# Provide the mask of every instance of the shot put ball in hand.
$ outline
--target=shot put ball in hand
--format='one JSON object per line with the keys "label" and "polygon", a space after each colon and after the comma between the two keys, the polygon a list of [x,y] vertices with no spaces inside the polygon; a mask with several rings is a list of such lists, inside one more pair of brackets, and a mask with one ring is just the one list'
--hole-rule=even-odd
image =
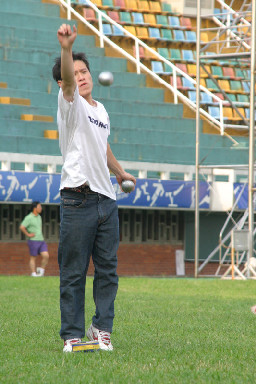
{"label": "shot put ball in hand", "polygon": [[125,193],[129,193],[133,191],[134,187],[134,183],[130,180],[123,180],[122,183],[122,189]]}
{"label": "shot put ball in hand", "polygon": [[114,79],[113,74],[111,72],[105,71],[106,72],[101,72],[98,77],[98,80],[101,85],[105,86],[109,86],[113,83]]}

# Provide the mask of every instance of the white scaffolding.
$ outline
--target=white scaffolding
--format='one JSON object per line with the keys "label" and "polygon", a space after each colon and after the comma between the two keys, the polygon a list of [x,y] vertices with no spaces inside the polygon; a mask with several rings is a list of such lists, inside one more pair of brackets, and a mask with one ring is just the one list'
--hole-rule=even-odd
{"label": "white scaffolding", "polygon": [[[243,217],[248,216],[249,243],[248,260],[253,257],[254,218],[254,208],[253,204],[255,188],[254,187],[254,163],[255,159],[254,148],[255,103],[255,63],[256,41],[256,6],[255,1],[250,2],[243,0],[239,11],[231,9],[235,0],[230,0],[229,5],[222,0],[216,0],[225,11],[211,16],[219,28],[211,28],[216,32],[216,36],[201,50],[200,44],[202,31],[201,24],[201,0],[197,0],[197,75],[196,88],[197,102],[196,125],[196,156],[195,160],[196,166],[196,179],[195,186],[196,192],[195,197],[196,201],[195,206],[195,278],[212,257],[212,253],[198,269],[199,255],[199,173],[204,166],[200,164],[200,72],[201,59],[208,59],[203,53],[209,46],[215,45],[215,52],[209,58],[226,60],[224,59],[237,58],[250,60],[250,67],[251,71],[250,80],[250,108],[249,131],[249,147],[248,170],[248,208]],[[249,13],[251,16],[251,24],[247,19]],[[225,39],[219,38],[225,33]],[[242,221],[239,224],[240,227],[243,220]]]}

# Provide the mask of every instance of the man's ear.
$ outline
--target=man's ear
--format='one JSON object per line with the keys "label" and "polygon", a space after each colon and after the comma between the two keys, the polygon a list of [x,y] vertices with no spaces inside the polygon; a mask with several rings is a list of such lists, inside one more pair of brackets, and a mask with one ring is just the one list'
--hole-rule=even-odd
{"label": "man's ear", "polygon": [[59,81],[57,81],[58,86],[61,88],[62,82],[60,79]]}

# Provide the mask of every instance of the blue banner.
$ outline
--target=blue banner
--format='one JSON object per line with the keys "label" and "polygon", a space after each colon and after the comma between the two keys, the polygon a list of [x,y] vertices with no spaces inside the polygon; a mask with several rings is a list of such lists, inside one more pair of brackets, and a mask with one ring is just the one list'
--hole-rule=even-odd
{"label": "blue banner", "polygon": [[[190,181],[158,180],[154,179],[137,179],[136,190],[129,194],[126,194],[121,191],[115,177],[110,177],[117,197],[117,202],[119,206],[139,207],[161,207],[194,209],[195,205],[195,181]],[[59,204],[60,200],[60,194],[59,190],[60,180],[60,174],[53,174],[34,172],[29,173],[16,171],[0,171],[0,201],[5,202],[16,202],[29,203],[33,201],[39,201],[42,203]],[[199,207],[205,209],[209,209],[210,203],[210,188],[208,183],[204,182],[200,182],[199,197]]]}
{"label": "blue banner", "polygon": [[[238,200],[236,206],[239,210],[240,209],[244,210],[248,208],[248,184],[240,183],[234,183],[234,192],[235,200],[239,199]],[[255,203],[254,205],[254,210],[255,208]]]}

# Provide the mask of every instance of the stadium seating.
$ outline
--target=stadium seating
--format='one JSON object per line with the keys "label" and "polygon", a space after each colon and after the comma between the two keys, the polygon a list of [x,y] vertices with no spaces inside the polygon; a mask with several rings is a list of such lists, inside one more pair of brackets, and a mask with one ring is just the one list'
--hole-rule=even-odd
{"label": "stadium seating", "polygon": [[[59,16],[59,7],[51,4],[44,4],[39,0],[12,0],[16,7],[11,8],[6,1],[1,3],[0,40],[0,51],[2,59],[0,63],[0,98],[29,100],[31,105],[17,104],[0,104],[1,115],[0,134],[4,140],[0,140],[0,151],[56,155],[60,155],[57,137],[56,117],[58,88],[51,78],[51,68],[59,50],[56,34],[56,30],[63,21]],[[146,75],[127,72],[127,63],[126,59],[106,57],[104,49],[96,48],[95,37],[87,35],[77,35],[76,50],[86,51],[94,77],[94,97],[105,105],[110,114],[111,124],[110,143],[114,153],[120,160],[126,160],[194,164],[195,119],[191,118],[184,118],[184,110],[181,104],[176,105],[164,102],[165,96],[163,89],[146,87]],[[155,50],[164,57],[177,64],[182,71],[194,74],[195,62],[195,32],[192,28],[191,18],[174,15],[169,4],[156,1],[132,0],[98,0],[94,2],[109,16],[133,34],[151,42]],[[233,68],[234,76],[230,79],[223,78],[224,74],[215,76],[218,81],[227,81],[229,85],[229,94],[236,97],[238,102],[246,102],[247,98],[241,98],[241,94],[248,96],[244,88],[250,84],[245,79],[245,74]],[[245,163],[246,151],[240,153],[239,161],[234,151],[228,161],[224,149],[232,144],[224,137],[216,136],[216,150],[207,157],[208,163],[232,161]],[[140,47],[140,56],[153,71],[166,77],[173,85],[172,68],[167,64],[157,60],[152,53]],[[191,100],[195,100],[195,85],[186,78],[177,76],[177,88],[189,96]],[[100,86],[97,82],[97,77],[100,71],[110,69],[114,74],[114,84],[108,88]],[[214,105],[210,96],[201,92],[201,102],[205,105],[208,111],[218,118],[219,108]],[[122,30],[103,22],[104,33],[108,36],[122,38]],[[89,7],[83,7],[82,11],[88,21],[96,24],[97,16]],[[202,153],[206,153],[211,146],[211,137],[205,133],[202,137]],[[201,82],[219,93],[219,88],[208,78],[202,78]],[[239,118],[226,109],[227,116],[234,121]],[[248,115],[247,109],[241,108],[241,114]],[[26,7],[28,14],[22,13],[22,7]],[[134,44],[131,50],[134,56]],[[34,13],[29,13],[30,6]],[[18,23],[20,28],[14,28]]]}

